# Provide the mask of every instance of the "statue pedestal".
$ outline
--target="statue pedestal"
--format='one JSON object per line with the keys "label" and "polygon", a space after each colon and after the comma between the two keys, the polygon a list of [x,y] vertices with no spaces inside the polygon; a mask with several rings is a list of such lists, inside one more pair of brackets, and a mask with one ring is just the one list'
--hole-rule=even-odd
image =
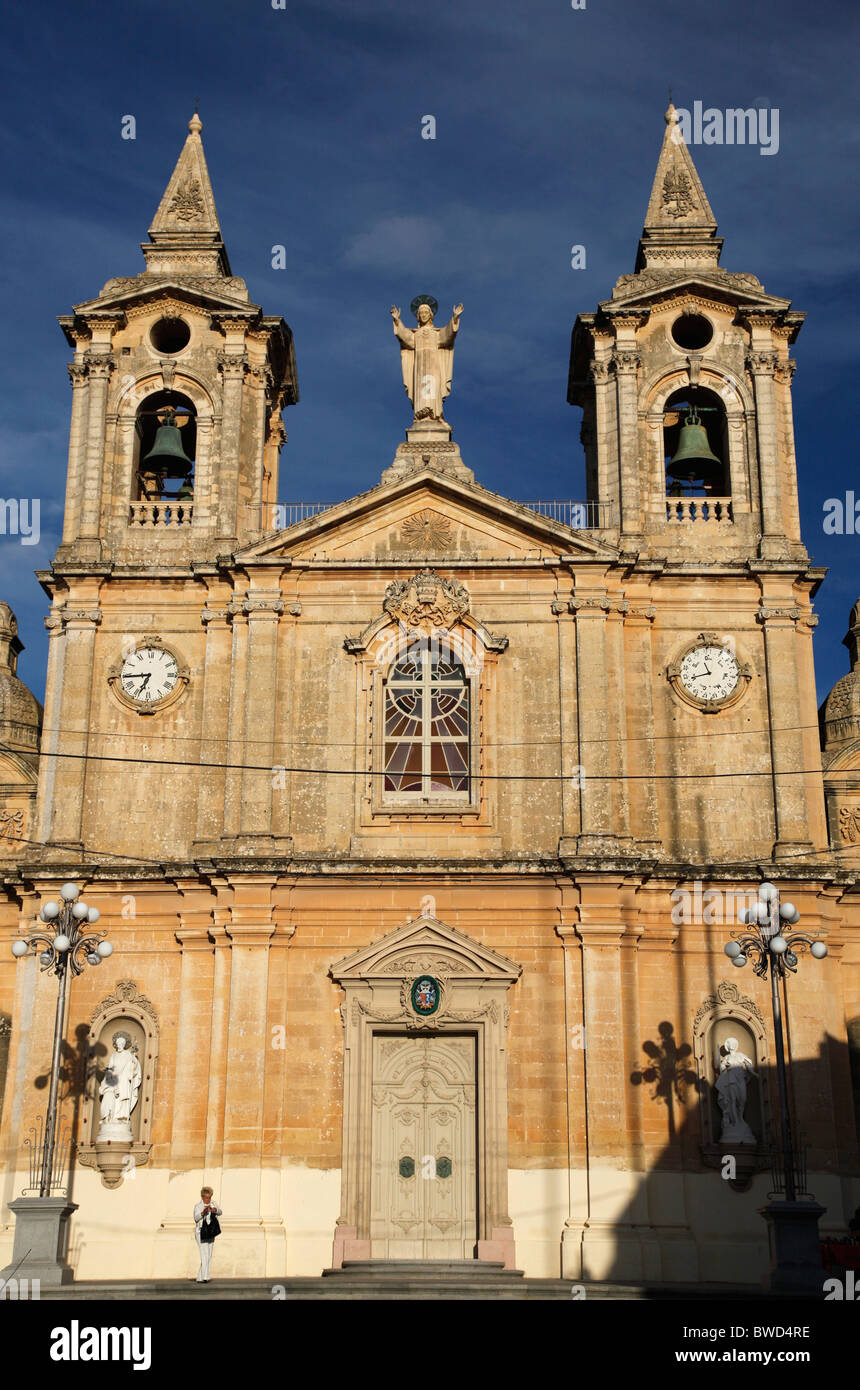
{"label": "statue pedestal", "polygon": [[382,483],[397,481],[413,473],[427,469],[456,478],[467,483],[474,483],[474,472],[463,463],[458,445],[450,437],[452,428],[443,421],[419,421],[407,431],[407,441],[397,446],[395,459],[391,466],[383,471],[381,479]]}
{"label": "statue pedestal", "polygon": [[771,1265],[765,1284],[773,1291],[804,1291],[822,1296],[825,1273],[821,1263],[818,1224],[819,1218],[827,1210],[815,1201],[805,1202],[773,1201],[759,1211],[768,1224]]}
{"label": "statue pedestal", "polygon": [[8,1203],[16,1218],[12,1259],[10,1265],[0,1272],[1,1279],[38,1279],[43,1287],[53,1287],[73,1282],[73,1273],[66,1263],[69,1218],[79,1208],[66,1197],[36,1197],[13,1200]]}

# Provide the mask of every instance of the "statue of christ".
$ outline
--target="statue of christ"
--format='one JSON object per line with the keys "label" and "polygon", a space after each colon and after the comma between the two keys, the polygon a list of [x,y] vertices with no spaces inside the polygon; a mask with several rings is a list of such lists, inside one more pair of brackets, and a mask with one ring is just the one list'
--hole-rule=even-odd
{"label": "statue of christ", "polygon": [[401,345],[401,362],[405,389],[413,406],[415,423],[421,420],[443,420],[443,401],[450,391],[453,367],[453,351],[463,305],[455,305],[450,322],[443,328],[434,327],[433,319],[438,306],[430,296],[419,296],[410,306],[416,315],[417,325],[413,331],[402,324],[399,307],[391,306],[394,333]]}

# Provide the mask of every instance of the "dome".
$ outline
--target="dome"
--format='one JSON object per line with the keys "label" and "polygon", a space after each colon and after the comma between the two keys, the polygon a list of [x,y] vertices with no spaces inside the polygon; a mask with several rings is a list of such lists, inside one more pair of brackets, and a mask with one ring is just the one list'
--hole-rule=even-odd
{"label": "dome", "polygon": [[860,637],[860,599],[850,612],[849,631],[844,640],[851,656],[852,670],[838,680],[824,702],[823,711],[824,744],[825,749],[860,738],[860,661],[858,657],[858,641]]}
{"label": "dome", "polygon": [[0,743],[17,753],[33,755],[38,754],[42,715],[42,707],[29,689],[16,675],[18,655],[24,648],[17,634],[17,620],[10,606],[0,601]]}

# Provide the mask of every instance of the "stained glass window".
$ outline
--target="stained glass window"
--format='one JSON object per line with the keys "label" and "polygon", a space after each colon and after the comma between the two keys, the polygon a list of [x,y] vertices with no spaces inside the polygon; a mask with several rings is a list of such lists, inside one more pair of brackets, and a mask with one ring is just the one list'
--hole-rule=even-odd
{"label": "stained glass window", "polygon": [[469,744],[470,726],[470,685],[462,664],[450,648],[435,641],[423,639],[412,643],[393,665],[385,683],[384,792],[416,800],[468,798],[470,793]]}

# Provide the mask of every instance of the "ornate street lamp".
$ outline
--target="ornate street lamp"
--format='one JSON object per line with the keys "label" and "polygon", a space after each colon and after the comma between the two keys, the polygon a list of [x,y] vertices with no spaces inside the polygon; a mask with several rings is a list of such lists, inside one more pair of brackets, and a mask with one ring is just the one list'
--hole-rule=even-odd
{"label": "ornate street lamp", "polygon": [[791,930],[801,919],[797,909],[790,901],[780,904],[778,888],[767,882],[760,884],[758,892],[759,901],[741,914],[741,922],[754,929],[749,932],[735,932],[723,949],[735,967],[742,968],[751,960],[754,972],[763,979],[770,975],[780,1113],[785,1202],[772,1201],[762,1211],[770,1229],[772,1262],[771,1287],[821,1287],[821,1269],[818,1238],[818,1219],[825,1209],[812,1200],[798,1201],[794,1149],[789,1108],[780,983],[787,1003],[785,984],[788,973],[796,973],[799,955],[808,952],[817,960],[827,956],[827,946],[822,940]]}
{"label": "ornate street lamp", "polygon": [[[90,930],[100,918],[99,909],[86,905],[76,884],[67,881],[60,890],[60,901],[49,900],[40,909],[37,930],[12,942],[12,954],[18,959],[37,951],[42,973],[56,974],[58,985],[51,1070],[44,1138],[31,1159],[31,1190],[35,1190],[35,1172],[39,1172],[38,1198],[24,1197],[8,1204],[16,1213],[15,1244],[12,1263],[0,1276],[8,1278],[23,1265],[23,1273],[38,1277],[45,1284],[65,1283],[69,1272],[64,1264],[65,1236],[68,1218],[76,1208],[66,1197],[52,1197],[52,1191],[57,1185],[54,1172],[59,1080],[69,977],[81,974],[87,965],[97,966],[114,951],[104,932]],[[41,1148],[41,1164],[37,1160],[38,1148]]]}

